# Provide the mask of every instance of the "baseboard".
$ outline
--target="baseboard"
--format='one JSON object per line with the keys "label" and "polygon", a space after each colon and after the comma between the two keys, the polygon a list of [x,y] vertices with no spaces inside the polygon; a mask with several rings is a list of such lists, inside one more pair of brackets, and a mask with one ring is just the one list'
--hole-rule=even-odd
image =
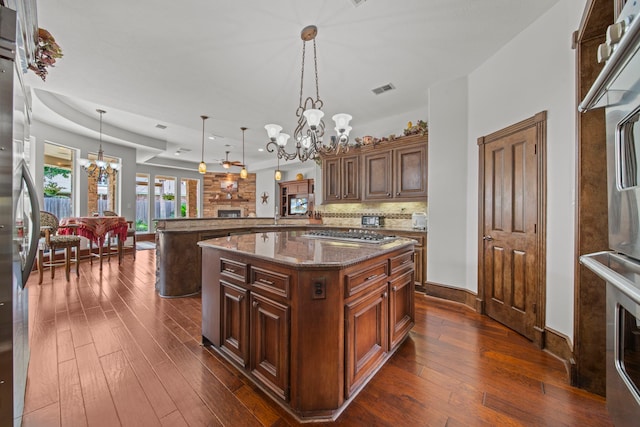
{"label": "baseboard", "polygon": [[[575,382],[576,372],[575,360],[570,339],[566,336],[552,329],[546,327],[540,331],[539,342],[535,343],[540,345],[543,350],[563,361],[567,370],[572,386]],[[478,297],[476,293],[468,290],[430,282],[426,282],[423,286],[416,285],[416,291],[423,292],[427,295],[463,304],[475,311],[483,314],[483,302]]]}
{"label": "baseboard", "polygon": [[464,304],[476,312],[476,299],[477,295],[475,293],[468,290],[430,282],[426,282],[423,287],[425,294],[439,298]]}

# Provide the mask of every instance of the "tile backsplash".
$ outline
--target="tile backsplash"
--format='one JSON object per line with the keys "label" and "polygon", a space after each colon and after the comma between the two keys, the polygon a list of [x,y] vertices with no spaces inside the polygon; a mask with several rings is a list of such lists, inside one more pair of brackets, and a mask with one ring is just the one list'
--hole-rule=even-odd
{"label": "tile backsplash", "polygon": [[327,204],[316,206],[316,210],[321,213],[323,220],[323,224],[330,225],[353,226],[360,226],[362,215],[379,215],[385,217],[385,226],[392,227],[411,227],[411,217],[414,212],[427,212],[427,201],[419,202],[405,202],[363,203]]}

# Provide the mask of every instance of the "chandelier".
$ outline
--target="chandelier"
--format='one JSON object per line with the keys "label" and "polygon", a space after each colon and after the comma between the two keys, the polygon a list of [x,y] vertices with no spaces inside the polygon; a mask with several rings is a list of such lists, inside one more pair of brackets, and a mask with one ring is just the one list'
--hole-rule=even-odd
{"label": "chandelier", "polygon": [[[276,124],[269,124],[265,126],[269,139],[266,147],[269,152],[276,152],[278,159],[283,158],[288,161],[298,158],[300,162],[316,159],[321,154],[339,153],[348,151],[349,133],[352,128],[349,124],[352,116],[348,114],[337,114],[332,117],[335,123],[336,136],[331,136],[328,142],[323,141],[325,126],[323,119],[324,114],[322,110],[323,102],[319,96],[317,60],[315,38],[317,34],[317,26],[311,25],[304,28],[301,32],[301,37],[303,41],[302,56],[302,62],[299,105],[296,111],[298,122],[293,135],[296,146],[294,152],[287,152],[285,148],[290,135],[281,132],[283,128]],[[310,96],[303,98],[306,45],[306,42],[313,40],[313,53],[316,95],[315,99]]]}
{"label": "chandelier", "polygon": [[79,162],[82,167],[91,177],[95,176],[99,182],[106,178],[111,176],[115,177],[120,166],[119,162],[108,162],[104,160],[104,155],[102,147],[102,123],[103,115],[107,112],[101,109],[96,110],[100,115],[100,143],[98,153],[96,160],[86,159],[80,159]]}

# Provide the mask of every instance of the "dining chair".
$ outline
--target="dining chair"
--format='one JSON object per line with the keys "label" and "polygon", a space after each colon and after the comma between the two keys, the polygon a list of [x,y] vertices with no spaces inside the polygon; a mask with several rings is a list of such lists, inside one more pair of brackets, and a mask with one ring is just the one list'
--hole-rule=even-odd
{"label": "dining chair", "polygon": [[[128,225],[127,234],[127,240],[132,237],[132,245],[126,245],[125,247],[125,242],[121,242],[122,251],[127,248],[132,248],[134,261],[136,258],[136,232],[134,224],[132,220],[127,220]],[[114,211],[106,210],[102,212],[104,216],[120,216]],[[118,252],[119,257],[122,257],[123,253],[120,251],[120,247],[119,245]],[[108,245],[110,247],[110,241]]]}
{"label": "dining chair", "polygon": [[[43,280],[43,273],[44,267],[49,267],[51,272],[51,278],[55,278],[55,267],[63,264],[55,260],[56,250],[61,249],[65,249],[65,257],[64,261],[66,280],[69,281],[70,277],[70,265],[73,261],[76,266],[76,275],[79,276],[80,245],[81,237],[76,235],[64,235],[58,234],[59,226],[59,219],[52,213],[45,211],[40,211],[40,236],[38,247],[37,268],[39,272],[39,285]],[[72,248],[75,248],[75,258],[71,257]],[[49,255],[45,263],[45,252]]]}

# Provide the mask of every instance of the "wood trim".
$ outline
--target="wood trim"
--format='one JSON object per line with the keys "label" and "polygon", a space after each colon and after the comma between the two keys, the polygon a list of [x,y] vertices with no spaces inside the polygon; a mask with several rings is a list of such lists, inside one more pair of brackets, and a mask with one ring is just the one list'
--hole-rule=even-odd
{"label": "wood trim", "polygon": [[562,360],[565,365],[571,383],[573,383],[577,373],[576,366],[576,361],[572,349],[571,340],[567,336],[556,331],[550,328],[545,328],[544,341],[545,341],[544,350]]}
{"label": "wood trim", "polygon": [[486,297],[484,291],[485,284],[484,269],[484,247],[483,243],[484,217],[485,208],[484,203],[484,163],[485,159],[484,148],[486,144],[532,127],[536,127],[537,167],[538,180],[537,233],[537,278],[539,291],[535,303],[537,308],[534,329],[534,341],[541,349],[544,344],[544,327],[546,320],[546,194],[547,187],[546,166],[546,147],[547,139],[546,125],[547,111],[541,111],[533,116],[483,137],[479,137],[477,141],[479,149],[478,202],[478,301],[476,302],[484,315],[484,302]]}
{"label": "wood trim", "polygon": [[477,301],[477,295],[471,291],[466,289],[458,288],[432,282],[426,282],[423,288],[426,295],[435,297],[463,304],[475,311],[479,311],[476,309]]}

